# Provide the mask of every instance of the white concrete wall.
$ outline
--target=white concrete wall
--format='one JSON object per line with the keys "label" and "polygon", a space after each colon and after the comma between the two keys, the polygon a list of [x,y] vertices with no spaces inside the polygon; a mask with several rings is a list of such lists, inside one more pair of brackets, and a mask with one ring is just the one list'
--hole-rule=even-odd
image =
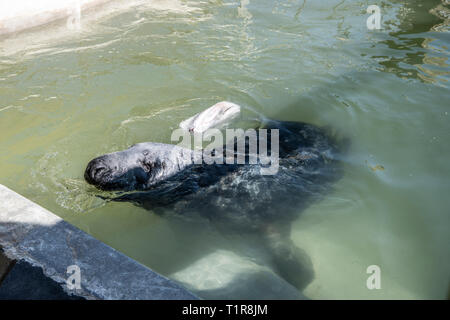
{"label": "white concrete wall", "polygon": [[67,19],[76,13],[78,9],[82,11],[94,6],[111,1],[109,0],[0,0],[0,35],[16,32],[46,24],[59,19]]}

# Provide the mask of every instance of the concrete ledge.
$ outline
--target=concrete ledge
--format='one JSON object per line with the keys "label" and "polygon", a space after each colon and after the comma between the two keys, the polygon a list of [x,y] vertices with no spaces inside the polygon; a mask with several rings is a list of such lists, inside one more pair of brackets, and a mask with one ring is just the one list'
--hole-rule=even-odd
{"label": "concrete ledge", "polygon": [[0,300],[84,300],[84,298],[79,296],[67,294],[60,285],[60,284],[45,276],[41,268],[35,267],[24,261],[20,261],[15,263],[4,279],[0,284]]}
{"label": "concrete ledge", "polygon": [[[33,266],[41,268],[45,276],[60,284],[67,293],[83,297],[87,299],[198,299],[196,296],[172,281],[160,275],[94,238],[48,211],[4,186],[0,184],[0,246],[8,258],[12,260],[24,261]],[[81,289],[70,290],[66,284],[66,279],[71,275],[67,273],[67,268],[72,265],[76,265],[80,268],[81,278]]]}
{"label": "concrete ledge", "polygon": [[66,18],[73,14],[77,8],[84,10],[103,4],[110,0],[41,0],[37,1],[21,0],[17,0],[15,1],[5,1],[0,4],[0,35],[17,32],[27,29],[42,25],[61,19]]}

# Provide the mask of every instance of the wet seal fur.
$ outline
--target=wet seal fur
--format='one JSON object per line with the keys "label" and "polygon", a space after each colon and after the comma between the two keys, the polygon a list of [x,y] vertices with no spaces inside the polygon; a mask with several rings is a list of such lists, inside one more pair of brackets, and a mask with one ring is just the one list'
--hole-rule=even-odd
{"label": "wet seal fur", "polygon": [[[325,129],[307,123],[269,120],[260,123],[260,128],[279,129],[279,171],[274,175],[260,175],[261,164],[248,164],[249,148],[246,144],[246,164],[195,164],[193,160],[199,156],[199,152],[173,145],[149,142],[136,144],[126,150],[104,155],[90,161],[84,175],[87,182],[103,190],[117,190],[127,192],[113,198],[114,201],[128,201],[159,214],[188,218],[199,216],[208,220],[223,233],[228,234],[236,232],[250,234],[256,237],[256,242],[268,253],[275,272],[299,289],[303,288],[312,280],[313,274],[311,260],[290,240],[291,224],[303,209],[329,192],[332,188],[332,184],[342,176],[341,158],[345,143],[339,141]],[[267,140],[270,149],[270,129]]]}

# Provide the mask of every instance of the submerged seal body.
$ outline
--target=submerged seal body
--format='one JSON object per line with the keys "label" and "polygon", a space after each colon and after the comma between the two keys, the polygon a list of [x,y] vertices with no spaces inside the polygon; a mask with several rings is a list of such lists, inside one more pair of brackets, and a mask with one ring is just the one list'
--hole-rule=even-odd
{"label": "submerged seal body", "polygon": [[[85,172],[85,178],[87,182],[105,190],[128,191],[112,199],[116,201],[128,201],[158,213],[189,217],[191,213],[202,216],[226,233],[235,232],[256,234],[260,237],[262,245],[270,252],[276,271],[285,279],[298,287],[304,287],[306,278],[311,278],[311,270],[305,271],[304,263],[290,237],[290,225],[304,208],[330,190],[333,182],[341,176],[339,157],[341,151],[339,143],[325,130],[310,124],[284,121],[267,121],[260,127],[267,129],[269,149],[271,130],[278,129],[279,167],[275,175],[261,175],[262,163],[249,164],[248,159],[251,154],[248,141],[245,148],[246,164],[217,164],[195,163],[202,153],[174,145],[148,142],[136,144],[126,150],[104,155],[90,161]],[[262,137],[258,134],[258,142]]]}

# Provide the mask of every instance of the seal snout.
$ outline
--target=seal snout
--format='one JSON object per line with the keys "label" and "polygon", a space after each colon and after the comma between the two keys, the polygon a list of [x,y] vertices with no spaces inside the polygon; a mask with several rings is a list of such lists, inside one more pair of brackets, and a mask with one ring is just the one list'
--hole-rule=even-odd
{"label": "seal snout", "polygon": [[105,178],[109,175],[111,171],[107,165],[105,163],[101,157],[94,159],[89,162],[85,171],[84,176],[85,180],[90,184],[96,185],[100,185],[104,182]]}

